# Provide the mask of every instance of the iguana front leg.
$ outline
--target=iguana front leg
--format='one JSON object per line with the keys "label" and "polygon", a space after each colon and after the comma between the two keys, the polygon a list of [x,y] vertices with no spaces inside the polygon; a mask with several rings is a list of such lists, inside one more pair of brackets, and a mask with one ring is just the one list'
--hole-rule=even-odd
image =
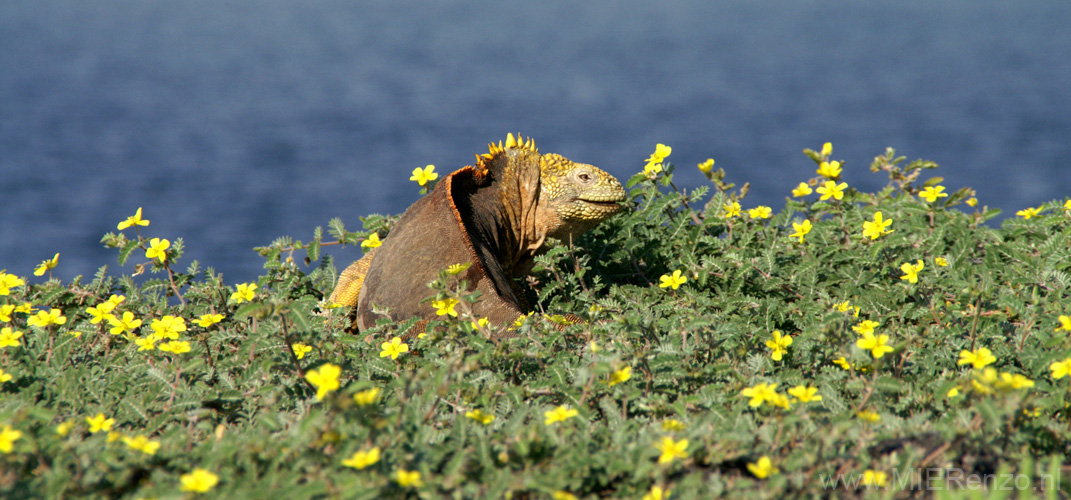
{"label": "iguana front leg", "polygon": [[355,262],[345,269],[339,277],[337,284],[329,299],[330,302],[350,307],[356,307],[358,303],[359,294],[366,275],[370,267],[375,254],[379,248],[373,248],[359,260]]}

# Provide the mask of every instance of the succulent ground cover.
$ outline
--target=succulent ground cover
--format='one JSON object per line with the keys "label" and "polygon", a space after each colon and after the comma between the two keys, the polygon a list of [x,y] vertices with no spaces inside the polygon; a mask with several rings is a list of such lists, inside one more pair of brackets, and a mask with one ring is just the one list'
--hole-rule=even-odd
{"label": "succulent ground cover", "polygon": [[[258,249],[266,265],[254,283],[228,283],[206,263],[184,262],[182,238],[155,233],[141,208],[101,241],[118,252],[118,266],[67,282],[49,278],[62,257],[45,260],[33,273],[10,269],[0,274],[0,493],[7,498],[547,498],[874,497],[1068,496],[1067,448],[1071,435],[1071,200],[1058,200],[1022,210],[1000,223],[970,188],[947,189],[929,161],[907,161],[888,149],[865,170],[836,162],[829,145],[806,152],[782,208],[754,206],[711,160],[697,164],[711,186],[687,192],[674,187],[671,148],[660,145],[628,184],[633,210],[613,218],[575,242],[560,242],[542,257],[530,286],[537,311],[502,332],[468,313],[475,298],[444,286],[466,263],[443,270],[428,290],[428,306],[440,314],[422,336],[402,336],[413,322],[385,323],[358,335],[347,333],[347,313],[325,302],[342,263],[321,252],[329,245],[377,246],[395,218],[370,214],[354,232],[337,219],[304,242],[285,237]],[[866,175],[888,176],[888,184],[878,192],[859,192],[848,182]],[[415,170],[413,179],[427,191],[437,177],[431,166]],[[563,323],[565,313],[582,315],[584,324]]]}

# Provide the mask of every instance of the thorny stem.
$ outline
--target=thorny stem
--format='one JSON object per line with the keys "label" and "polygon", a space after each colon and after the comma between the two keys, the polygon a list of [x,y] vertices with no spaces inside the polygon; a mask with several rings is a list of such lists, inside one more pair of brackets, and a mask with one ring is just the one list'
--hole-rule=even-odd
{"label": "thorny stem", "polygon": [[682,204],[685,208],[689,210],[690,217],[696,225],[702,225],[701,217],[697,216],[697,212],[691,208],[687,200],[687,195],[682,191],[670,180],[670,186],[677,192],[681,195],[681,200]]}
{"label": "thorny stem", "polygon": [[300,364],[292,345],[292,341],[288,329],[288,324],[285,317],[280,314],[279,316],[284,338],[287,348],[298,374],[301,380],[307,385],[315,390],[316,388],[311,385],[305,378],[305,373]]}
{"label": "thorny stem", "polygon": [[169,263],[165,262],[164,265],[168,273],[169,280],[171,288],[175,295],[180,301],[184,307],[186,303],[183,297],[179,291],[174,279],[174,273],[170,267]]}

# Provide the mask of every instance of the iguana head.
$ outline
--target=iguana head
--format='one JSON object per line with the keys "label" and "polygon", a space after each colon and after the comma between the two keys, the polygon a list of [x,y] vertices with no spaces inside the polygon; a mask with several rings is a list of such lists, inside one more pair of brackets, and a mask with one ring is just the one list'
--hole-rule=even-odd
{"label": "iguana head", "polygon": [[608,173],[592,165],[573,162],[558,154],[540,154],[536,148],[533,140],[508,134],[505,144],[489,144],[489,154],[478,155],[478,162],[487,163],[501,155],[515,156],[517,164],[523,163],[538,164],[539,174],[538,196],[535,200],[535,213],[534,222],[538,237],[549,237],[566,240],[584,233],[624,208],[618,203],[627,200],[626,193],[619,181]]}

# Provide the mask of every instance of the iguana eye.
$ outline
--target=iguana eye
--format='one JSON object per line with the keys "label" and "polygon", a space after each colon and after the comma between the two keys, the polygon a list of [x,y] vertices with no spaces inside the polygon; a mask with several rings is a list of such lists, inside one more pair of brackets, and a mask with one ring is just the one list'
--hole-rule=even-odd
{"label": "iguana eye", "polygon": [[577,171],[574,176],[577,181],[582,184],[589,184],[594,182],[594,178],[591,173],[585,170]]}

